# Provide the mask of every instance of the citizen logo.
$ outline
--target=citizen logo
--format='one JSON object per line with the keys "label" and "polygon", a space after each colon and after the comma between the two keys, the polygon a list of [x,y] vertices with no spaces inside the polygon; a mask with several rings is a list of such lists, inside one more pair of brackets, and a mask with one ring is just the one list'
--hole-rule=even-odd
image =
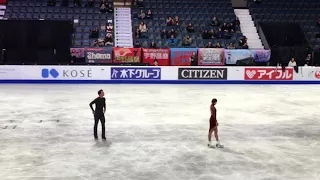
{"label": "citizen logo", "polygon": [[216,80],[226,80],[227,78],[227,68],[179,68],[179,72],[178,77],[180,79],[199,79]]}

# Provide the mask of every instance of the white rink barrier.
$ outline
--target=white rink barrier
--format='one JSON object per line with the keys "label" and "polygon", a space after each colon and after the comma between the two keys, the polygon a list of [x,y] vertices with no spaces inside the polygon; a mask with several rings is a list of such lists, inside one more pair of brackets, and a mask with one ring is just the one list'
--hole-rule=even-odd
{"label": "white rink barrier", "polygon": [[246,67],[206,66],[195,67],[185,66],[167,66],[163,67],[147,66],[13,66],[2,65],[4,66],[0,66],[0,83],[111,83],[115,84],[120,83],[134,83],[147,84],[151,83],[162,84],[316,84],[320,83],[320,67],[299,67],[297,72],[292,68],[287,67],[284,70],[280,67]]}

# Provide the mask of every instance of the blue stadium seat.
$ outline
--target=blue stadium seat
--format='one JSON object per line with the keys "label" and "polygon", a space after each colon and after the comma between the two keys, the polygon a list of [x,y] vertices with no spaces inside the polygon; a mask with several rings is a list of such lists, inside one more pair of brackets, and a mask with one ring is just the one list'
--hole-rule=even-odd
{"label": "blue stadium seat", "polygon": [[263,21],[266,22],[280,22],[284,23],[293,22],[299,23],[305,32],[306,36],[309,40],[309,42],[313,42],[312,35],[315,32],[320,31],[315,27],[315,23],[319,16],[319,7],[320,3],[316,0],[309,0],[304,2],[297,0],[289,0],[291,1],[283,0],[276,0],[262,1],[261,5],[254,4],[253,0],[249,0],[250,10],[255,22]]}
{"label": "blue stadium seat", "polygon": [[82,43],[81,45],[81,40],[75,40],[74,46],[77,47],[81,47]]}

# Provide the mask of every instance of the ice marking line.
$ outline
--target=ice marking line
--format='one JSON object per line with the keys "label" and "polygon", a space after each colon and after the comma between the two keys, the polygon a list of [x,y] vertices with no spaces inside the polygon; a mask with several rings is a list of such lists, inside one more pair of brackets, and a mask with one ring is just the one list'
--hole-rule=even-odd
{"label": "ice marking line", "polygon": [[141,143],[140,145],[136,147],[136,149],[132,152],[134,152],[143,145]]}

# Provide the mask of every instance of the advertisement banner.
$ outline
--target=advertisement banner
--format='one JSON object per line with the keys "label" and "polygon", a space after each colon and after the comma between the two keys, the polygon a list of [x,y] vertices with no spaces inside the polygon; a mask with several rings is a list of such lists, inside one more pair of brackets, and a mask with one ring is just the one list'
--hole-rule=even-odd
{"label": "advertisement banner", "polygon": [[117,68],[112,67],[111,70],[111,79],[114,80],[160,80],[161,78],[161,68],[141,68],[133,67],[135,68],[125,67],[121,68],[115,67]]}
{"label": "advertisement banner", "polygon": [[22,79],[20,78],[24,77],[24,73],[28,73],[26,72],[21,71],[21,67],[23,66],[6,66],[8,65],[1,66],[0,64],[0,79]]}
{"label": "advertisement banner", "polygon": [[320,81],[320,67],[310,67],[304,66],[306,67],[300,67],[299,69],[299,73],[295,73],[294,76],[294,80],[307,80]]}
{"label": "advertisement banner", "polygon": [[86,62],[89,63],[112,63],[112,51],[113,49],[109,47],[110,48],[87,48],[85,49],[86,53]]}
{"label": "advertisement banner", "polygon": [[38,67],[39,77],[38,79],[53,80],[60,80],[58,79],[65,80],[104,80],[108,78],[108,69],[101,67],[97,66],[93,67],[89,66],[41,66],[43,67]]}
{"label": "advertisement banner", "polygon": [[224,49],[220,48],[199,48],[198,53],[198,57],[199,65],[208,66],[214,65],[215,66],[224,65]]}
{"label": "advertisement banner", "polygon": [[269,62],[271,55],[271,51],[269,50],[256,50],[252,51],[254,52],[254,61],[257,62]]}
{"label": "advertisement banner", "polygon": [[191,57],[193,52],[195,52],[197,54],[198,49],[196,48],[171,48],[171,54],[170,52],[171,58],[171,65],[174,66],[190,66],[191,64]]}
{"label": "advertisement banner", "polygon": [[110,69],[109,67],[91,66],[31,66],[25,65],[23,66],[0,66],[0,79],[3,80],[106,80],[111,78],[109,74]]}
{"label": "advertisement banner", "polygon": [[149,65],[154,65],[154,62],[157,61],[159,66],[168,66],[169,64],[169,59],[170,49],[143,49],[143,63],[149,63]]}
{"label": "advertisement banner", "polygon": [[141,49],[139,48],[114,48],[114,63],[140,63],[141,51]]}
{"label": "advertisement banner", "polygon": [[254,52],[250,50],[245,50],[241,49],[237,50],[230,50],[226,49],[225,52],[226,65],[227,64],[236,64],[237,60],[240,60],[252,57],[254,57]]}
{"label": "advertisement banner", "polygon": [[228,69],[226,68],[179,68],[178,71],[178,79],[180,80],[184,79],[207,80],[227,80]]}
{"label": "advertisement banner", "polygon": [[318,70],[314,72],[314,77],[319,80],[320,80],[320,70]]}
{"label": "advertisement banner", "polygon": [[244,75],[244,80],[293,80],[294,72],[293,68],[287,68],[283,71],[281,67],[277,68],[245,68]]}
{"label": "advertisement banner", "polygon": [[77,58],[81,58],[85,57],[85,48],[71,48],[70,51],[71,55],[75,56]]}

